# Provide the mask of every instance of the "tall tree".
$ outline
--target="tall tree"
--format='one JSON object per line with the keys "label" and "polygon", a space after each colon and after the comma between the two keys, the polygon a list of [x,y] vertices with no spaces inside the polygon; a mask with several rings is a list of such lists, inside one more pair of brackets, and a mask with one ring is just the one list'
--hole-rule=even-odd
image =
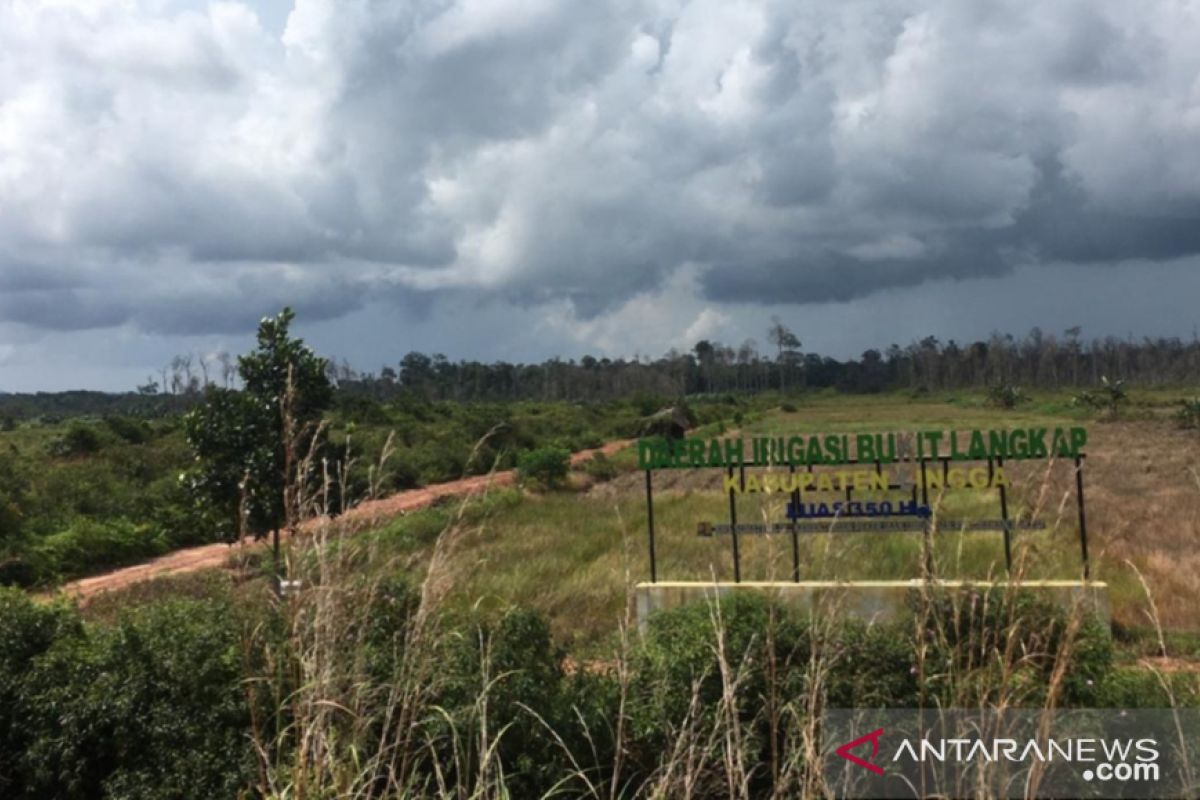
{"label": "tall tree", "polygon": [[777,349],[777,361],[780,371],[780,391],[786,390],[786,377],[789,366],[796,360],[802,345],[797,336],[774,315],[767,333],[768,341],[775,345]]}
{"label": "tall tree", "polygon": [[326,362],[314,354],[302,341],[288,335],[294,312],[286,307],[278,316],[260,321],[256,350],[238,358],[238,369],[244,388],[239,391],[208,385],[203,402],[185,416],[185,433],[198,462],[186,478],[194,496],[217,532],[228,540],[247,533],[259,537],[284,525],[289,508],[285,493],[290,484],[305,479],[295,474],[294,454],[298,440],[312,441],[323,411],[331,405],[333,388],[326,374]]}

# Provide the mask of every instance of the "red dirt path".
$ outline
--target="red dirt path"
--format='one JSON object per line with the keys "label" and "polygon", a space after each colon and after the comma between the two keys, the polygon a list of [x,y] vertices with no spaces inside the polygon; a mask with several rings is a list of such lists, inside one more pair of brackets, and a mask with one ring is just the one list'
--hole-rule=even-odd
{"label": "red dirt path", "polygon": [[[224,566],[235,547],[249,548],[268,546],[269,540],[246,539],[236,544],[217,543],[179,550],[146,562],[70,582],[61,587],[61,591],[83,603],[100,593],[121,589],[144,580]],[[513,485],[516,481],[516,470],[508,470],[487,475],[475,476],[401,492],[387,497],[362,503],[343,516],[347,519],[364,520],[375,523],[400,514],[428,507],[441,498],[452,496],[469,496],[493,487]],[[571,464],[578,464],[598,453],[610,455],[632,444],[632,440],[622,440],[609,443],[600,448],[578,452],[572,455]]]}

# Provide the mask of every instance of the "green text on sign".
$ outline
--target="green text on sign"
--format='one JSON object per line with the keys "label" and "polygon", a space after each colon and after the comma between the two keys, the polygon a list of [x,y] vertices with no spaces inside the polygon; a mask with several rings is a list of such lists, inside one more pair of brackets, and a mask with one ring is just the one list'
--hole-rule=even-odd
{"label": "green text on sign", "polygon": [[712,438],[690,437],[673,440],[654,438],[641,439],[638,443],[638,468],[645,469],[762,466],[840,465],[854,463],[892,463],[925,459],[984,460],[996,458],[1017,459],[1073,458],[1082,454],[1087,441],[1087,430],[1082,427],[1033,427],[997,430],[892,432],[881,433],[775,436],[743,438]]}

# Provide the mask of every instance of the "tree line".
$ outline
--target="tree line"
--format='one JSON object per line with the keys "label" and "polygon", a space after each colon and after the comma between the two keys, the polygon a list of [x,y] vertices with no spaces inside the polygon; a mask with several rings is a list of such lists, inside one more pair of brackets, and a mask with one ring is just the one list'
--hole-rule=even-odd
{"label": "tree line", "polygon": [[431,400],[477,401],[614,399],[635,394],[680,395],[735,392],[787,391],[806,388],[868,393],[902,389],[935,391],[1017,385],[1030,388],[1051,389],[1100,385],[1102,377],[1140,385],[1183,385],[1200,380],[1200,339],[1107,337],[1086,340],[1077,326],[1057,335],[1035,328],[1021,338],[995,332],[988,340],[962,344],[929,336],[903,347],[895,343],[884,349],[868,349],[857,358],[840,360],[803,350],[798,336],[776,319],[766,333],[770,349],[764,352],[752,338],[735,347],[704,339],[687,352],[672,349],[659,358],[554,358],[538,363],[452,361],[442,354],[408,353],[396,366],[386,365],[377,372],[357,372],[345,360],[329,362],[330,377],[341,390],[385,400],[406,392]]}
{"label": "tree line", "polygon": [[[639,395],[670,396],[718,393],[749,393],[830,388],[845,392],[870,393],[894,390],[952,390],[1018,386],[1034,390],[1099,386],[1103,377],[1145,387],[1200,383],[1200,337],[1085,338],[1077,326],[1056,335],[1035,327],[1022,338],[994,332],[989,339],[966,343],[929,336],[907,345],[865,350],[859,357],[842,360],[803,350],[799,336],[776,318],[766,332],[765,349],[751,338],[734,347],[714,340],[699,340],[690,351],[671,349],[660,357],[549,359],[539,363],[454,361],[439,353],[410,352],[394,364],[372,371],[358,371],[345,359],[329,359],[326,374],[340,393],[387,401],[404,394],[432,401],[551,401],[614,400]],[[25,419],[48,415],[51,419],[117,413],[151,416],[169,415],[190,408],[208,386],[240,388],[236,359],[226,353],[178,355],[134,392],[119,394],[87,391],[27,394],[0,394],[0,418]]]}

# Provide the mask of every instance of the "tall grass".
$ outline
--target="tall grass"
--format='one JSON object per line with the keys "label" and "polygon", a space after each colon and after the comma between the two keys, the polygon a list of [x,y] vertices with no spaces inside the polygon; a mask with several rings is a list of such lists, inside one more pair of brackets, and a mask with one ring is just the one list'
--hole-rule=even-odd
{"label": "tall grass", "polygon": [[[315,449],[289,445],[289,524],[294,532],[280,558],[288,591],[276,599],[274,612],[245,639],[246,687],[259,766],[256,793],[269,798],[452,798],[462,800],[518,797],[649,798],[769,798],[834,796],[822,767],[821,717],[826,708],[856,706],[1049,710],[1110,701],[1103,693],[1113,672],[1111,640],[1081,602],[1060,610],[1035,601],[1021,588],[1034,560],[1027,549],[997,588],[950,593],[937,582],[947,556],[936,521],[922,541],[921,563],[929,565],[905,623],[873,625],[847,619],[833,593],[804,617],[770,600],[741,595],[662,615],[640,630],[632,623],[631,537],[621,523],[625,576],[624,614],[606,650],[586,662],[567,660],[543,643],[545,631],[529,620],[482,622],[447,602],[458,586],[470,580],[460,555],[469,501],[461,500],[434,541],[415,590],[393,582],[376,538],[356,536],[355,522],[325,517],[330,469],[314,465]],[[1180,704],[1170,679],[1160,676],[1166,704]]]}

